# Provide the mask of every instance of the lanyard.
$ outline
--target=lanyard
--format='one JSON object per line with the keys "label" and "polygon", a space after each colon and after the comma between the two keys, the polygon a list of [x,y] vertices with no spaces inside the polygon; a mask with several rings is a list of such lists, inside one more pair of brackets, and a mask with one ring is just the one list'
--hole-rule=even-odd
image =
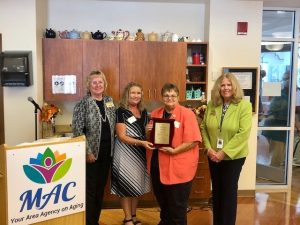
{"label": "lanyard", "polygon": [[223,104],[222,110],[221,119],[219,126],[220,134],[222,130],[222,126],[224,118],[226,112],[229,107],[229,104]]}

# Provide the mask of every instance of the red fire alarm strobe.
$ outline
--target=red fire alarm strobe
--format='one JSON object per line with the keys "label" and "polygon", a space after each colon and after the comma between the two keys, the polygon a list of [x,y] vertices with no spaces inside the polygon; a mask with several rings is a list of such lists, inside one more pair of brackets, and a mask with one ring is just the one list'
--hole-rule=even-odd
{"label": "red fire alarm strobe", "polygon": [[248,22],[237,22],[237,35],[247,35],[248,26]]}

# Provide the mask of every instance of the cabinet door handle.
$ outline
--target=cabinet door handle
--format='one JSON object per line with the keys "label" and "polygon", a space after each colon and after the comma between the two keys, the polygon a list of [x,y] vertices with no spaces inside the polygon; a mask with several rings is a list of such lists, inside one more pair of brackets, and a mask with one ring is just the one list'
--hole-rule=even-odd
{"label": "cabinet door handle", "polygon": [[151,96],[151,91],[152,90],[148,89],[148,97],[150,100]]}
{"label": "cabinet door handle", "polygon": [[154,99],[156,99],[156,89],[154,89]]}
{"label": "cabinet door handle", "polygon": [[196,194],[203,194],[205,192],[203,191],[197,191],[197,190],[193,192]]}

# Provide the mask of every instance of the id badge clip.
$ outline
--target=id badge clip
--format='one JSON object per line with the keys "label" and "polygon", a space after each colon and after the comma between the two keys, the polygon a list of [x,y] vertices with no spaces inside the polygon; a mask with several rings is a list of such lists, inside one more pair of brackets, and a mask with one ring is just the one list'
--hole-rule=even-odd
{"label": "id badge clip", "polygon": [[217,147],[218,149],[222,149],[223,148],[223,144],[224,142],[222,138],[218,138],[217,141]]}

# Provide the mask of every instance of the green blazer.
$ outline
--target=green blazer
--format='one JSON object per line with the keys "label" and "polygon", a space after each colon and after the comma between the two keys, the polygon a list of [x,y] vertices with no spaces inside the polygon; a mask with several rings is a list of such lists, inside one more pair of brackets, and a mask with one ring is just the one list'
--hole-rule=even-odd
{"label": "green blazer", "polygon": [[[251,128],[252,122],[252,108],[251,103],[245,100],[241,100],[238,104],[231,103],[225,114],[220,132],[220,124],[222,112],[222,105],[215,107],[211,101],[209,102],[205,113],[204,118],[201,124],[201,133],[203,138],[204,144],[207,149],[211,148],[217,151],[223,150],[226,155],[224,159],[226,160],[230,160],[242,158],[247,156],[249,151],[248,146],[248,139],[250,135]],[[217,141],[218,137],[222,138],[224,142],[223,145],[223,149],[217,149]]]}

